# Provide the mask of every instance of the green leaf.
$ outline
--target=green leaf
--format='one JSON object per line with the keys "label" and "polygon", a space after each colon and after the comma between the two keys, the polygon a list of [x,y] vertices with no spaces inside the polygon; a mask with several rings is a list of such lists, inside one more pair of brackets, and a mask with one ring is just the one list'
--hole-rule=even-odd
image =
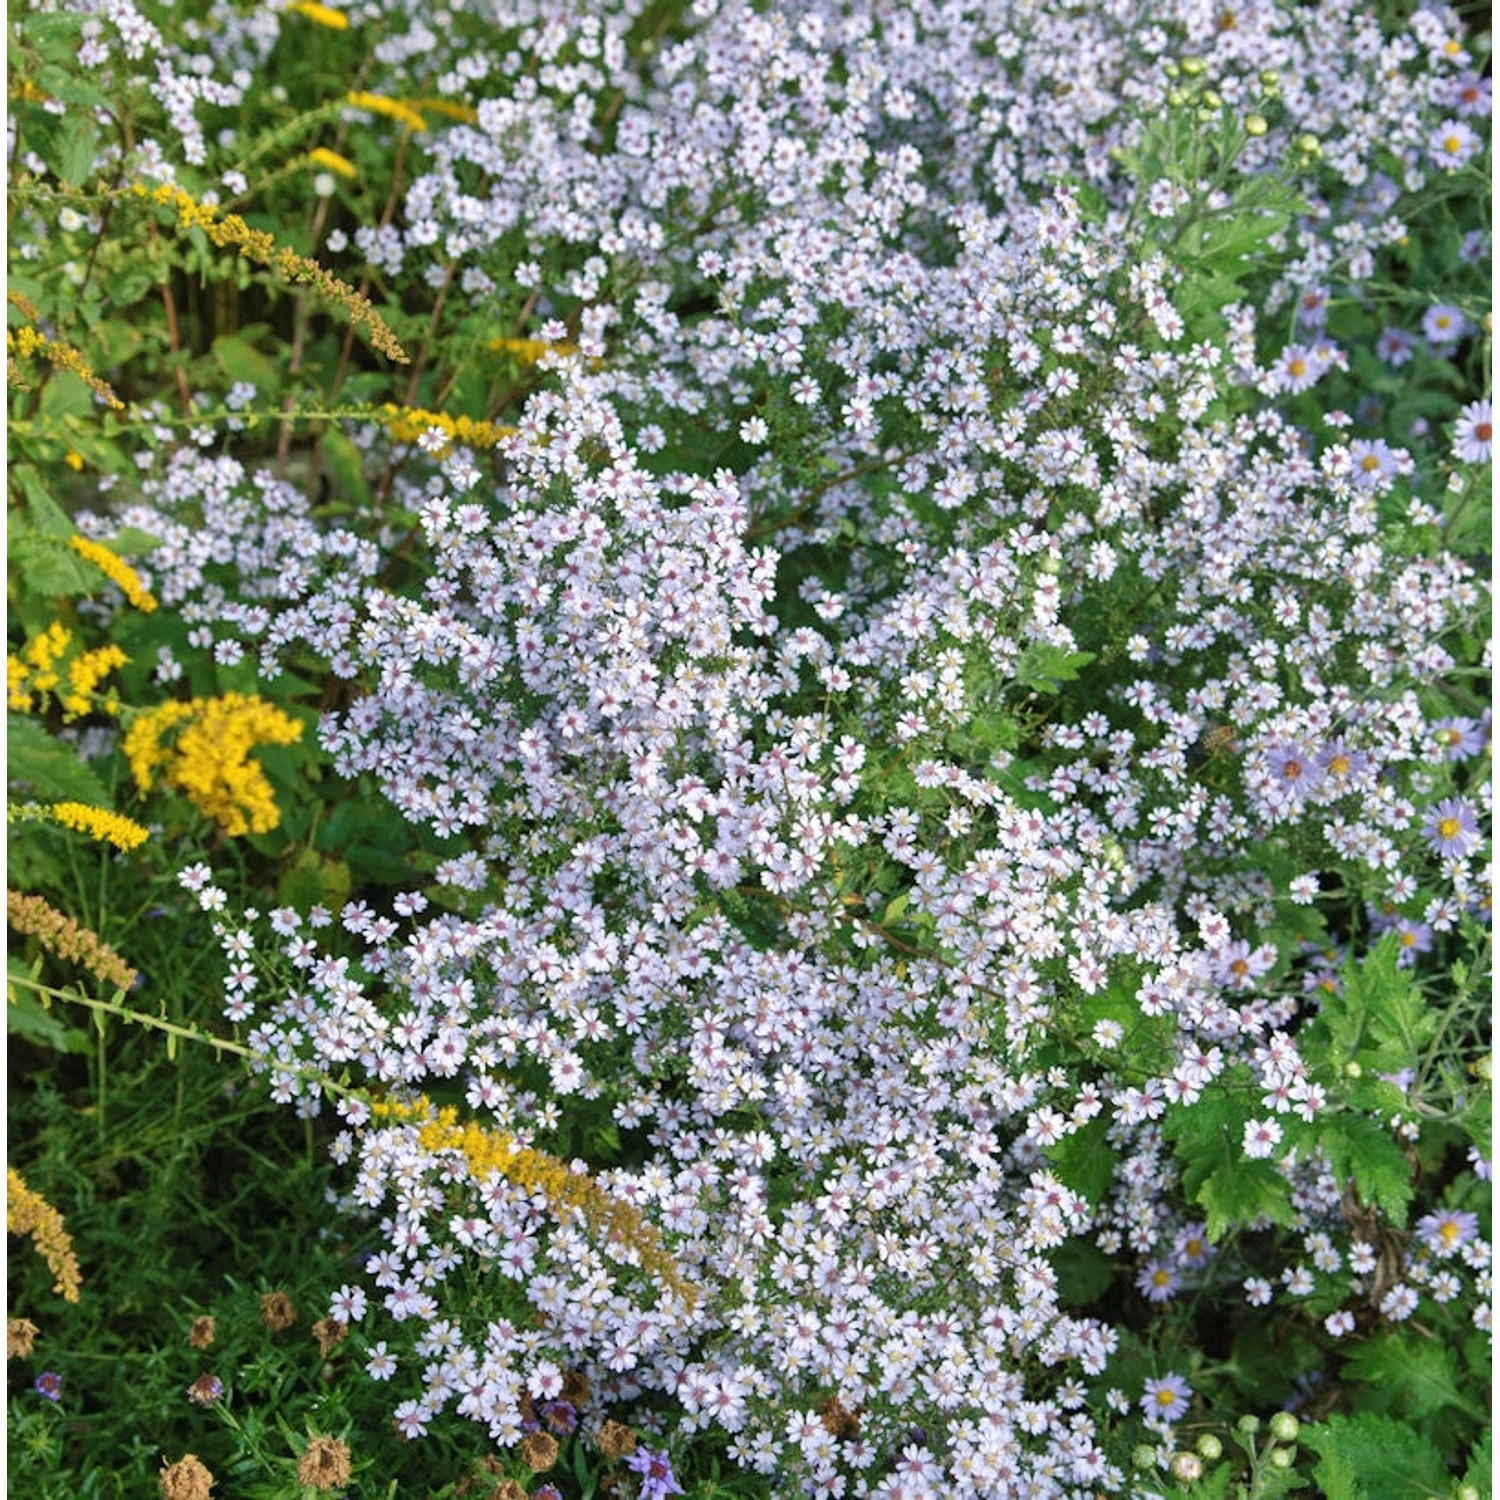
{"label": "green leaf", "polygon": [[8,960],[8,977],[7,1032],[39,1045],[64,1053],[89,1053],[93,1048],[86,1034],[76,1027],[69,1027],[45,1005],[29,983],[34,977],[27,965],[11,956]]}
{"label": "green leaf", "polygon": [[1215,1169],[1203,1182],[1193,1197],[1205,1209],[1207,1233],[1211,1241],[1219,1241],[1231,1228],[1252,1226],[1263,1216],[1275,1224],[1290,1225],[1296,1216],[1287,1182],[1270,1162],[1261,1160],[1244,1160]]}
{"label": "green leaf", "polygon": [[212,342],[211,349],[215,361],[231,382],[245,382],[255,386],[262,397],[269,398],[280,388],[279,372],[271,360],[255,347],[255,340],[264,330],[264,325],[250,325],[230,334],[217,336]]}
{"label": "green leaf", "polygon": [[1057,693],[1062,683],[1076,680],[1082,667],[1095,660],[1095,653],[1070,651],[1064,648],[1034,641],[1026,647],[1017,666],[1016,677],[1023,685],[1045,693]]}
{"label": "green leaf", "polygon": [[63,132],[56,166],[57,176],[69,186],[80,187],[84,185],[94,165],[99,149],[99,134],[94,128],[79,129],[76,124]]}
{"label": "green leaf", "polygon": [[1343,1369],[1346,1376],[1362,1382],[1376,1399],[1369,1404],[1381,1411],[1411,1421],[1429,1417],[1451,1406],[1482,1421],[1486,1413],[1462,1392],[1456,1351],[1445,1344],[1404,1331],[1394,1331],[1374,1337],[1351,1351]]}
{"label": "green leaf", "polygon": [[1044,1154],[1050,1162],[1057,1177],[1071,1190],[1087,1198],[1091,1204],[1098,1205],[1112,1184],[1117,1154],[1106,1144],[1109,1122],[1102,1117],[1091,1121],[1071,1134],[1045,1148]]}
{"label": "green leaf", "polygon": [[[1298,1440],[1321,1457],[1312,1474],[1331,1500],[1422,1500],[1428,1497],[1445,1497],[1451,1492],[1451,1481],[1437,1449],[1409,1426],[1380,1415],[1363,1412],[1351,1418],[1336,1414],[1321,1424],[1303,1426]],[[1333,1488],[1341,1481],[1347,1488]]]}
{"label": "green leaf", "polygon": [[111,806],[110,795],[95,774],[80,759],[71,747],[49,735],[37,721],[11,711],[7,717],[8,776],[11,780],[25,783],[38,799],[52,801],[79,801],[102,807]]}
{"label": "green leaf", "polygon": [[1319,1139],[1334,1177],[1341,1182],[1352,1178],[1363,1200],[1380,1208],[1390,1220],[1398,1224],[1404,1223],[1407,1207],[1412,1197],[1412,1168],[1402,1147],[1392,1138],[1388,1129],[1363,1114],[1340,1113],[1331,1116]]}

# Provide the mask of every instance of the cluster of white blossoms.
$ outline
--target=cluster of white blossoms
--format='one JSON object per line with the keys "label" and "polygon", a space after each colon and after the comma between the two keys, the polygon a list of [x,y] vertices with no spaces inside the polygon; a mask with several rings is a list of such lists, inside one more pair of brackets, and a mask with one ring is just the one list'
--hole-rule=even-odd
{"label": "cluster of white blossoms", "polygon": [[[318,734],[331,768],[413,825],[412,879],[334,911],[230,914],[205,870],[191,876],[236,961],[226,997],[276,1095],[314,1114],[337,1083],[349,1211],[375,1216],[382,1240],[343,1316],[414,1327],[397,1422],[414,1436],[450,1409],[510,1445],[566,1368],[588,1376],[598,1411],[652,1412],[666,1437],[719,1428],[738,1463],[812,1495],[1089,1495],[1126,1487],[1111,1440],[1138,1402],[1108,1374],[1121,1334],[1070,1297],[1058,1250],[1083,1241],[1154,1303],[1221,1274],[1326,1298],[1334,1338],[1367,1302],[1405,1318],[1422,1295],[1487,1297],[1487,1248],[1468,1221],[1428,1225],[1395,1299],[1320,1129],[1346,1102],[1298,1037],[1386,929],[1411,951],[1486,915],[1484,719],[1436,694],[1488,604],[1484,581],[1444,547],[1433,477],[1402,447],[1349,436],[1343,412],[1311,432],[1277,404],[1348,364],[1317,318],[1330,296],[1353,297],[1404,233],[1401,198],[1467,161],[1476,68],[1450,12],[1425,7],[1394,37],[1349,5],[830,3],[768,7],[695,0],[668,41],[646,36],[646,6],[364,3],[346,14],[384,29],[374,56],[405,95],[439,99],[398,223],[340,238],[387,277],[488,310],[527,294],[546,354],[506,430],[421,418],[415,440],[370,417],[349,431],[388,478],[386,507],[330,528],[295,489],[189,445],[165,457],[108,520],[159,539],[141,573],[221,663],[323,670],[339,687]],[[1221,1268],[1182,1149],[1194,1111],[1234,1096],[1233,1160],[1263,1165],[1293,1249]],[[216,4],[202,24],[203,78],[263,68],[278,20]],[[1260,298],[1194,276],[1213,224],[1233,225]],[[1161,118],[1224,150],[1164,163]],[[105,61],[128,66],[123,8],[103,6]],[[1355,930],[1338,883],[1353,880],[1377,913]],[[149,167],[197,162],[189,127]],[[1400,1138],[1399,1090],[1377,1134]]]}

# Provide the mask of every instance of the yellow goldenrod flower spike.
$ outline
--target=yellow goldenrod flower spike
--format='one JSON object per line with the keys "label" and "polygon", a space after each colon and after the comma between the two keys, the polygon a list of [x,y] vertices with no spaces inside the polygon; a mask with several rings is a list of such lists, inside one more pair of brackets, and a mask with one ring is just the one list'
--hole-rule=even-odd
{"label": "yellow goldenrod flower spike", "polygon": [[344,13],[312,0],[292,0],[286,7],[288,13],[298,13],[317,24],[333,30],[347,30],[350,25],[350,19]]}
{"label": "yellow goldenrod flower spike", "polygon": [[7,921],[10,928],[21,935],[34,937],[46,951],[66,961],[78,964],[94,977],[120,991],[130,990],[136,982],[137,972],[94,932],[49,905],[44,898],[7,889]]}
{"label": "yellow goldenrod flower spike", "polygon": [[461,102],[438,97],[424,97],[409,101],[412,108],[424,114],[430,112],[444,115],[462,123],[475,123],[478,118],[477,110]]}
{"label": "yellow goldenrod flower spike", "polygon": [[149,613],[157,609],[157,601],[143,585],[135,569],[103,544],[76,533],[70,539],[69,544],[73,551],[96,567],[120,587],[129,602],[144,613]]}
{"label": "yellow goldenrod flower spike", "polygon": [[491,351],[508,353],[527,363],[534,363],[543,355],[550,352],[563,356],[577,353],[577,346],[568,342],[552,343],[538,339],[502,337],[490,340],[488,346]]}
{"label": "yellow goldenrod flower spike", "polygon": [[149,830],[129,818],[109,810],[77,802],[59,802],[51,805],[50,811],[54,819],[64,827],[83,832],[100,841],[109,843],[125,853],[138,847],[149,838]]}
{"label": "yellow goldenrod flower spike", "polygon": [[[150,791],[159,773],[164,786],[183,792],[203,814],[216,822],[231,836],[268,832],[279,826],[280,818],[272,787],[261,766],[248,756],[259,745],[292,745],[302,736],[303,724],[257,696],[232,693],[217,698],[167,702],[140,714],[125,735],[123,748],[135,780],[143,791]],[[171,744],[164,741],[175,730]]]}
{"label": "yellow goldenrod flower spike", "polygon": [[562,1220],[577,1212],[595,1233],[634,1252],[649,1275],[692,1308],[697,1299],[697,1289],[684,1279],[676,1261],[664,1246],[655,1227],[646,1221],[633,1205],[611,1194],[588,1175],[574,1170],[556,1156],[523,1146],[502,1131],[488,1131],[472,1120],[460,1125],[456,1109],[444,1106],[435,1113],[424,1095],[411,1105],[378,1100],[371,1108],[376,1115],[419,1122],[417,1143],[431,1151],[457,1151],[463,1158],[474,1181],[481,1182],[493,1172],[517,1186],[541,1194]]}
{"label": "yellow goldenrod flower spike", "polygon": [[340,176],[351,180],[357,177],[357,169],[349,159],[329,149],[320,147],[309,152],[307,159],[309,165],[329,170]]}
{"label": "yellow goldenrod flower spike", "polygon": [[[128,663],[129,658],[120,647],[111,644],[83,653],[69,663],[67,669],[67,687],[61,698],[65,714],[70,717],[81,717],[94,709],[93,696],[100,683],[109,672]],[[118,701],[112,696],[104,705],[107,712],[117,712]]]}
{"label": "yellow goldenrod flower spike", "polygon": [[71,1303],[78,1303],[81,1273],[62,1215],[39,1194],[30,1189],[18,1172],[8,1167],[6,1212],[8,1231],[31,1239],[55,1278],[54,1291]]}
{"label": "yellow goldenrod flower spike", "polygon": [[170,183],[151,188],[138,182],[129,189],[134,196],[173,210],[181,228],[201,230],[216,247],[233,250],[243,257],[274,269],[287,283],[309,285],[329,300],[343,307],[354,324],[366,328],[373,347],[395,363],[411,363],[394,334],[365,297],[316,262],[277,245],[269,232],[253,229],[240,215],[220,214],[216,206],[202,203]]}
{"label": "yellow goldenrod flower spike", "polygon": [[73,373],[113,409],[124,410],[125,406],[107,382],[95,374],[80,351],[64,341],[51,339],[32,327],[24,325],[14,330],[6,329],[6,349],[12,359],[10,368],[14,370],[13,357],[18,354],[23,358],[42,357],[55,368]]}
{"label": "yellow goldenrod flower spike", "polygon": [[424,132],[427,128],[426,118],[410,105],[379,95],[363,91],[350,91],[345,100],[350,106],[393,119],[416,132]]}
{"label": "yellow goldenrod flower spike", "polygon": [[416,441],[435,429],[441,432],[451,441],[476,449],[492,448],[507,437],[514,436],[517,429],[511,426],[491,423],[462,416],[455,418],[443,413],[387,404],[381,408],[381,418],[392,436],[403,442]]}

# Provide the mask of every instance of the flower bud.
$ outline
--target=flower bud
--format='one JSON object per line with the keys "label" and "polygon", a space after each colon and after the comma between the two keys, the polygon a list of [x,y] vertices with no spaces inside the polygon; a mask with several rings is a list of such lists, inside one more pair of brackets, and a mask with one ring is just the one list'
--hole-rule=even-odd
{"label": "flower bud", "polygon": [[1259,114],[1251,114],[1245,118],[1244,127],[1247,135],[1256,138],[1264,136],[1268,129],[1268,123],[1265,117]]}
{"label": "flower bud", "polygon": [[1217,1436],[1211,1433],[1206,1433],[1199,1437],[1195,1445],[1197,1453],[1204,1459],[1210,1462],[1216,1461],[1223,1455],[1223,1444]]}
{"label": "flower bud", "polygon": [[1300,1422],[1291,1412],[1282,1411],[1277,1413],[1270,1419],[1269,1426],[1270,1433],[1278,1442],[1289,1443],[1295,1440],[1300,1429]]}
{"label": "flower bud", "polygon": [[1205,70],[1206,64],[1201,58],[1189,57],[1181,60],[1181,70],[1186,76],[1193,77],[1201,75]]}
{"label": "flower bud", "polygon": [[1171,1459],[1170,1470],[1174,1478],[1185,1483],[1194,1482],[1202,1476],[1203,1468],[1202,1462],[1196,1454],[1188,1452],[1179,1452]]}
{"label": "flower bud", "polygon": [[1254,1436],[1260,1429],[1260,1419],[1251,1413],[1241,1416],[1236,1424],[1237,1431],[1247,1436]]}

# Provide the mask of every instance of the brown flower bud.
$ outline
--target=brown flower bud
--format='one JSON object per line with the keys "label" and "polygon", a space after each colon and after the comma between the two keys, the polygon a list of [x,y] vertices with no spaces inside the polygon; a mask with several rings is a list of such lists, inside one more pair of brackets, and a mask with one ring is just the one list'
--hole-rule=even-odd
{"label": "brown flower bud", "polygon": [[608,1459],[616,1459],[632,1453],[637,1445],[637,1436],[633,1429],[626,1425],[611,1419],[605,1422],[600,1430],[596,1441],[600,1452]]}
{"label": "brown flower bud", "polygon": [[324,1491],[331,1491],[348,1483],[351,1474],[350,1449],[343,1442],[324,1436],[312,1437],[297,1466],[297,1481]]}
{"label": "brown flower bud", "polygon": [[297,1320],[297,1311],[289,1296],[282,1292],[278,1291],[262,1295],[260,1302],[262,1323],[273,1332],[279,1332],[293,1325]]}
{"label": "brown flower bud", "polygon": [[215,1481],[210,1471],[191,1453],[170,1465],[164,1464],[159,1476],[160,1489],[164,1500],[209,1500],[211,1489]]}
{"label": "brown flower bud", "polygon": [[559,1446],[557,1439],[547,1433],[538,1431],[527,1434],[522,1440],[519,1446],[520,1457],[534,1473],[539,1473],[551,1468],[558,1458]]}
{"label": "brown flower bud", "polygon": [[188,1333],[188,1342],[190,1347],[196,1350],[205,1350],[213,1345],[216,1335],[215,1319],[207,1314],[194,1319]]}
{"label": "brown flower bud", "polygon": [[346,1338],[348,1333],[348,1326],[330,1317],[324,1317],[312,1326],[311,1332],[318,1345],[321,1355],[326,1358],[330,1351]]}
{"label": "brown flower bud", "polygon": [[35,1337],[39,1331],[36,1325],[27,1318],[10,1319],[7,1324],[7,1358],[29,1358],[32,1354]]}

